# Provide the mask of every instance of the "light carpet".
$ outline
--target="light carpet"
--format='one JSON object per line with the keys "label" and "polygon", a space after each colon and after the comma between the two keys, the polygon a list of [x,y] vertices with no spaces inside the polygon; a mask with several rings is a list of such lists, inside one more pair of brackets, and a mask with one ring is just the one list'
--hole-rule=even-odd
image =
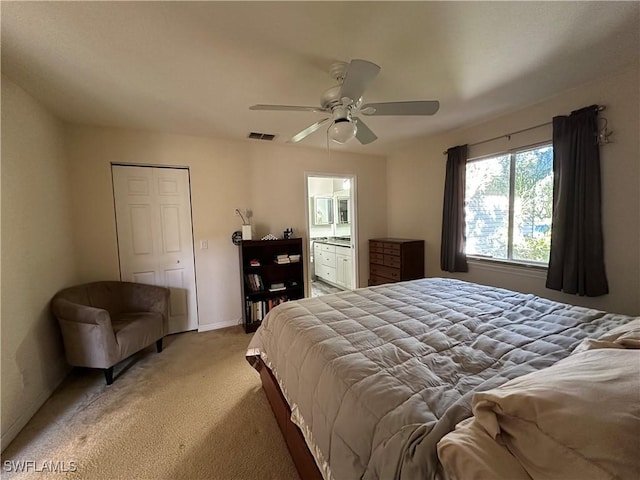
{"label": "light carpet", "polygon": [[[244,355],[250,338],[238,327],[200,333],[192,332],[165,337],[165,350],[158,355],[151,346],[115,368],[115,382],[107,388],[101,370],[75,369],[33,418],[2,455],[2,479],[11,479],[172,479],[248,480],[257,478],[282,480],[299,478],[260,384],[259,375],[245,360]],[[25,472],[14,471],[18,461],[31,462]]]}

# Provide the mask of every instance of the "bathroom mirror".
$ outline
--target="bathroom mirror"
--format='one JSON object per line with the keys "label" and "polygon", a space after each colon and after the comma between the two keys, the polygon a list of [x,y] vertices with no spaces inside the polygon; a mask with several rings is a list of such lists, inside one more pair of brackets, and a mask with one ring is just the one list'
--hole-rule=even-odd
{"label": "bathroom mirror", "polygon": [[337,205],[336,216],[337,214],[337,224],[346,224],[350,223],[349,206],[349,197],[336,197]]}
{"label": "bathroom mirror", "polygon": [[314,199],[314,225],[329,225],[333,223],[333,197],[327,197],[315,196]]}

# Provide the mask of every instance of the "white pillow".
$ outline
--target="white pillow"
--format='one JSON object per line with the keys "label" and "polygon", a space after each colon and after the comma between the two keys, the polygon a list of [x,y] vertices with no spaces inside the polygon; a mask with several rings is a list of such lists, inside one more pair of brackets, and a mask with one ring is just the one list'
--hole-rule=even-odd
{"label": "white pillow", "polygon": [[471,417],[458,424],[454,430],[443,437],[437,445],[438,457],[448,480],[483,480],[492,479],[531,480],[531,478],[517,460],[506,447],[493,440],[486,431],[479,426],[473,417]]}
{"label": "white pillow", "polygon": [[640,479],[640,350],[603,349],[587,351],[573,355],[548,368],[514,379],[495,389],[475,394],[473,401],[475,420],[491,437],[506,447],[533,479]]}
{"label": "white pillow", "polygon": [[572,353],[578,353],[583,351],[601,348],[631,348],[640,349],[640,318],[637,318],[624,325],[622,325],[611,330],[597,339],[586,338],[576,347]]}

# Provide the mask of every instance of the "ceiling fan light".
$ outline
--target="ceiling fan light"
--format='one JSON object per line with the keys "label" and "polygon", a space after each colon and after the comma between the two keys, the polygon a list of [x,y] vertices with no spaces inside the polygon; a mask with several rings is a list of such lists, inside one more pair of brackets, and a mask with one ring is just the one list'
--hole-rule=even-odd
{"label": "ceiling fan light", "polygon": [[342,121],[337,121],[330,127],[329,132],[329,138],[335,142],[340,144],[344,144],[355,137],[357,129],[356,124],[348,120],[344,120]]}

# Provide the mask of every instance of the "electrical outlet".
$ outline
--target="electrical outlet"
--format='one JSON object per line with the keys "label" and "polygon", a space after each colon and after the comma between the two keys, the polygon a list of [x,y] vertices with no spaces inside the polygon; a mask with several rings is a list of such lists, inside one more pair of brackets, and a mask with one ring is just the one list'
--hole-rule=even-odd
{"label": "electrical outlet", "polygon": [[208,240],[201,240],[200,246],[201,244],[201,249],[208,249]]}

